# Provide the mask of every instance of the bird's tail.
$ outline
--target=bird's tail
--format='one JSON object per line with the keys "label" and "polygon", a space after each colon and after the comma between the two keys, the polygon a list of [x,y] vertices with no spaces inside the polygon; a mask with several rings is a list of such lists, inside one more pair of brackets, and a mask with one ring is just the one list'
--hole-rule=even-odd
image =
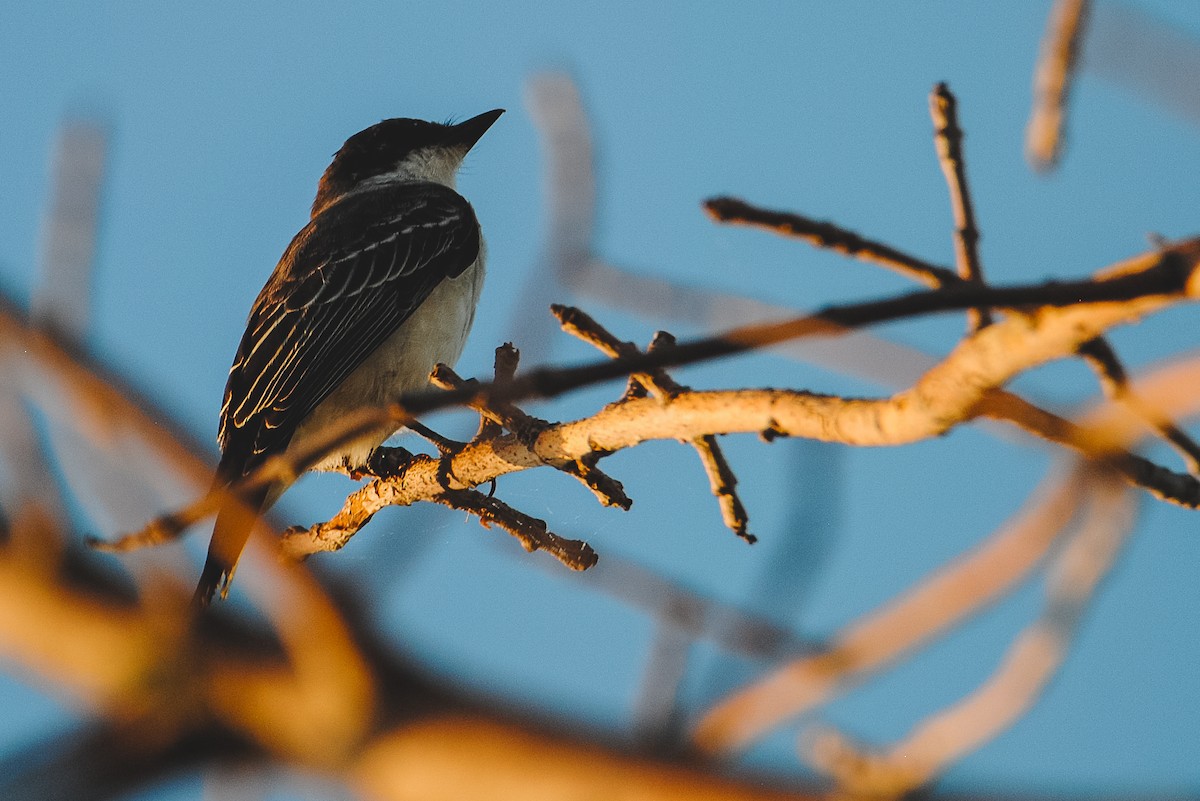
{"label": "bird's tail", "polygon": [[[226,596],[240,555],[248,540],[260,512],[277,497],[281,489],[269,484],[246,495],[228,493],[218,512],[205,563],[193,599],[197,606],[209,606],[219,587],[222,599]],[[218,473],[217,488],[228,490],[229,482],[222,480]]]}

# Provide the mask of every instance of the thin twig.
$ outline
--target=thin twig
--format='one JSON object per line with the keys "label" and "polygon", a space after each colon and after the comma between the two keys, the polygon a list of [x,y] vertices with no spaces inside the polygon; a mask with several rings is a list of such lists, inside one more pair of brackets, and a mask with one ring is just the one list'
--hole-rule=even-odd
{"label": "thin twig", "polygon": [[1051,10],[1042,42],[1039,60],[1034,72],[1033,105],[1026,135],[1026,155],[1032,167],[1041,172],[1048,172],[1057,166],[1064,148],[1067,110],[1073,80],[1080,62],[1081,47],[1090,11],[1090,0],[1057,0]]}
{"label": "thin twig", "polygon": [[865,238],[854,232],[828,222],[816,221],[795,213],[763,209],[732,197],[715,197],[704,201],[703,208],[715,222],[758,227],[780,235],[805,241],[815,247],[831,250],[888,268],[930,287],[937,288],[953,283],[958,277],[952,270],[925,261],[880,242]]}
{"label": "thin twig", "polygon": [[[705,435],[690,440],[708,477],[711,491],[717,498],[724,523],[738,537],[751,544],[757,542],[757,537],[748,531],[748,514],[736,491],[737,480],[714,435]],[[589,315],[577,308],[555,304],[550,309],[565,331],[590,344],[613,359],[638,355],[640,350],[632,343],[620,340]],[[679,384],[661,368],[650,372],[635,373],[630,376],[630,386],[624,396],[627,400],[639,397],[638,385],[663,402],[689,391],[689,387]],[[668,349],[676,345],[674,337],[665,331],[658,331],[647,352],[651,353]]]}
{"label": "thin twig", "polygon": [[711,493],[717,498],[725,525],[739,537],[750,544],[757,543],[758,537],[748,531],[749,522],[748,513],[736,491],[737,479],[718,444],[715,436],[708,435],[691,440],[691,443],[698,455],[709,481]]}
{"label": "thin twig", "polygon": [[[591,491],[604,506],[620,508],[627,511],[632,504],[621,483],[597,468],[593,460],[559,460],[547,462],[550,466],[575,478]],[[529,415],[512,404],[501,400],[492,401],[481,395],[477,395],[467,405],[486,419],[509,429],[523,441],[532,441],[550,426],[549,422]],[[438,364],[430,376],[431,383],[449,391],[467,388],[472,386],[446,365]]]}
{"label": "thin twig", "polygon": [[[476,395],[465,405],[477,413],[485,420],[491,423],[498,429],[505,427],[521,436],[530,431],[535,434],[549,425],[548,421],[529,415],[513,404],[503,401],[488,402],[488,398]],[[463,379],[448,365],[439,363],[434,368],[429,377],[431,384],[447,391],[460,390],[468,390],[478,387],[479,383],[476,379]],[[493,434],[498,435],[500,430],[494,430]],[[477,435],[476,439],[486,438]]]}
{"label": "thin twig", "polygon": [[1002,390],[990,390],[981,397],[974,410],[979,417],[1011,423],[1028,433],[1052,443],[1068,447],[1093,460],[1105,463],[1108,467],[1122,475],[1131,485],[1140,487],[1161,500],[1191,508],[1200,507],[1200,481],[1194,476],[1169,470],[1127,450],[1127,444],[1138,438],[1131,433],[1116,432],[1103,425],[1080,424],[1041,408],[1012,393]]}
{"label": "thin twig", "polygon": [[218,496],[214,496],[211,504],[193,504],[178,512],[161,516],[153,520],[139,531],[130,533],[113,540],[107,540],[91,535],[85,537],[85,544],[100,552],[117,554],[130,552],[175,541],[189,526],[202,520],[220,508]]}
{"label": "thin twig", "polygon": [[1111,399],[1124,405],[1140,418],[1147,422],[1156,433],[1175,448],[1186,461],[1190,472],[1194,475],[1200,475],[1200,445],[1158,409],[1132,390],[1127,373],[1110,344],[1104,338],[1096,338],[1080,346],[1079,353],[1098,375],[1106,395]]}
{"label": "thin twig", "polygon": [[[740,538],[751,544],[757,542],[757,537],[748,531],[749,522],[748,513],[736,490],[737,479],[714,435],[706,435],[691,439],[691,444],[696,451],[707,476],[712,494],[716,497],[726,526]],[[675,337],[664,331],[658,331],[647,349],[652,352],[659,349],[675,346]],[[689,388],[672,382],[676,392],[685,391]]]}
{"label": "thin twig", "polygon": [[[612,359],[638,357],[642,352],[633,343],[620,340],[592,317],[577,307],[554,304],[550,308],[551,313],[558,321],[563,331],[593,346]],[[631,378],[639,383],[649,392],[661,400],[665,400],[679,393],[681,387],[677,384],[661,369],[632,373]]]}
{"label": "thin twig", "polygon": [[565,462],[560,465],[551,465],[574,477],[590,490],[602,505],[628,511],[632,505],[632,500],[625,492],[620,482],[594,466],[599,458],[607,454],[593,453],[583,457],[576,461]]}
{"label": "thin twig", "polygon": [[573,570],[584,570],[597,563],[597,554],[586,542],[564,538],[548,530],[545,521],[526,515],[497,499],[475,490],[448,490],[432,500],[454,509],[467,512],[476,516],[484,527],[498,526],[516,538],[527,552],[543,550],[552,555],[562,563]]}
{"label": "thin twig", "polygon": [[[494,380],[498,386],[512,381],[515,376],[520,360],[520,353],[511,342],[506,342],[495,349],[494,355],[493,372]],[[477,434],[477,438],[500,434],[499,430],[493,430],[493,425],[499,428],[503,428],[503,423],[495,422],[481,416],[480,428]]]}
{"label": "thin twig", "polygon": [[[955,97],[945,83],[937,83],[930,96],[930,111],[935,130],[935,142],[940,164],[948,186],[955,225],[955,259],[959,277],[968,282],[982,285],[984,281],[978,250],[979,231],[976,222],[967,181],[962,145],[963,133],[958,123]],[[991,312],[985,306],[968,311],[969,330],[975,331],[992,323]]]}

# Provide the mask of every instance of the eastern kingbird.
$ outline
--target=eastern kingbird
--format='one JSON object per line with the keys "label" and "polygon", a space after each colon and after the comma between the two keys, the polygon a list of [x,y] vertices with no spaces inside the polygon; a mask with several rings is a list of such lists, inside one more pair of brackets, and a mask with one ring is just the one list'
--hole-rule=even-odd
{"label": "eastern kingbird", "polygon": [[[222,488],[237,482],[267,460],[357,409],[378,406],[426,385],[430,371],[439,361],[451,364],[459,357],[474,316],[484,276],[485,247],[472,206],[454,190],[456,173],[465,155],[504,111],[499,108],[454,125],[402,118],[385,120],[348,138],[320,179],[309,223],[295,236],[255,301],[229,374],[221,412],[218,439],[222,453],[214,483]],[[280,480],[220,509],[195,598],[202,605],[209,603],[220,584],[223,598],[257,513],[273,504],[289,484]],[[356,471],[366,466],[369,456],[396,428],[391,425],[346,445],[311,468]]]}

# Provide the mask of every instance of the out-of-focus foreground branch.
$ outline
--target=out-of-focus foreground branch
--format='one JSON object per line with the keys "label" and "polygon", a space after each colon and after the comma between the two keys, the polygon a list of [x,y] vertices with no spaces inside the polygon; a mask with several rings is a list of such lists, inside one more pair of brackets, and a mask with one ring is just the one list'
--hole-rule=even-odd
{"label": "out-of-focus foreground branch", "polygon": [[[500,797],[518,780],[526,792],[544,786],[565,797],[596,785],[638,787],[649,798],[682,798],[702,791],[712,798],[783,798],[779,792],[748,789],[685,766],[657,764],[573,742],[469,706],[422,680],[376,644],[351,603],[333,605],[303,571],[285,570],[260,599],[278,633],[270,636],[224,615],[199,627],[181,616],[188,593],[166,575],[149,581],[135,605],[110,577],[32,562],[16,549],[33,538],[16,538],[0,554],[6,598],[0,600],[0,639],[6,656],[82,702],[94,714],[119,724],[110,737],[141,755],[130,776],[110,776],[113,784],[74,788],[74,798],[103,798],[160,774],[146,753],[172,754],[182,744],[193,743],[195,759],[284,759],[340,774],[374,798],[451,798],[462,791]],[[4,317],[3,339],[39,354],[39,370],[71,379],[60,402],[81,421],[93,414],[120,420],[125,432],[151,438],[161,430],[156,413],[131,400],[80,359],[56,347],[51,337],[16,324],[11,314]],[[1196,412],[1192,393],[1156,392],[1153,384],[1143,392],[1168,399],[1162,407],[1173,416]],[[945,604],[954,594],[934,583],[927,585],[928,604],[914,607],[957,617]],[[203,460],[167,438],[160,443],[181,458],[181,467],[205,474]],[[993,570],[977,570],[961,577],[975,605],[980,577],[1008,586]],[[1013,533],[1049,544],[1043,529],[1016,525]],[[879,623],[879,631],[904,632],[911,629],[897,619]],[[1194,377],[1175,369],[1165,387],[1185,385]],[[28,789],[18,775],[9,785],[17,799]],[[473,770],[478,760],[498,762],[504,770]],[[112,427],[91,427],[92,438],[114,436]],[[62,763],[55,779],[70,779],[70,762]],[[1039,551],[1013,551],[1024,564]],[[539,768],[527,774],[525,766],[535,753]],[[863,634],[872,648],[884,640]],[[1102,422],[1112,431],[1120,427],[1110,419]]]}
{"label": "out-of-focus foreground branch", "polygon": [[[337,776],[372,799],[509,797],[518,785],[524,797],[541,792],[562,798],[582,797],[601,785],[644,798],[779,799],[805,797],[719,778],[696,765],[657,763],[568,737],[459,698],[423,679],[379,643],[349,597],[334,603],[302,568],[280,566],[255,593],[272,630],[223,614],[201,621],[189,619],[186,585],[168,573],[142,571],[138,600],[130,600],[126,582],[85,563],[49,563],[28,550],[67,533],[47,528],[20,536],[11,531],[0,555],[0,655],[43,685],[74,700],[85,716],[106,722],[104,732],[59,744],[41,744],[39,759],[16,758],[0,766],[0,789],[6,799],[109,799],[163,776],[164,768],[193,769],[209,762],[281,761]],[[51,335],[31,327],[9,306],[0,313],[0,354],[23,353],[22,384],[55,386],[56,408],[84,440],[112,445],[135,439],[186,476],[205,482],[210,472],[205,457],[163,428],[164,413],[126,390],[85,358],[60,346]],[[84,743],[111,758],[101,764],[71,748]]]}

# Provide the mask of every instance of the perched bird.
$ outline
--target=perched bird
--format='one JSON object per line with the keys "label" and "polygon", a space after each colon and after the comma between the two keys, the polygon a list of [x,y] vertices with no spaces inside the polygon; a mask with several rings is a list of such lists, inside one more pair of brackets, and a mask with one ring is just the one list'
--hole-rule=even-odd
{"label": "perched bird", "polygon": [[[465,155],[504,111],[498,108],[454,125],[403,118],[385,120],[348,138],[320,179],[309,223],[295,236],[255,301],[229,374],[221,412],[218,438],[222,453],[215,480],[217,487],[228,487],[271,458],[358,409],[381,405],[401,394],[425,387],[430,371],[438,361],[452,364],[460,355],[473,320],[484,276],[485,247],[472,206],[455,191],[455,177]],[[238,502],[227,501],[220,509],[195,597],[202,606],[209,603],[220,584],[223,597],[258,513],[272,505],[289,485],[278,480]],[[389,425],[344,446],[311,468],[357,470],[395,429]]]}

